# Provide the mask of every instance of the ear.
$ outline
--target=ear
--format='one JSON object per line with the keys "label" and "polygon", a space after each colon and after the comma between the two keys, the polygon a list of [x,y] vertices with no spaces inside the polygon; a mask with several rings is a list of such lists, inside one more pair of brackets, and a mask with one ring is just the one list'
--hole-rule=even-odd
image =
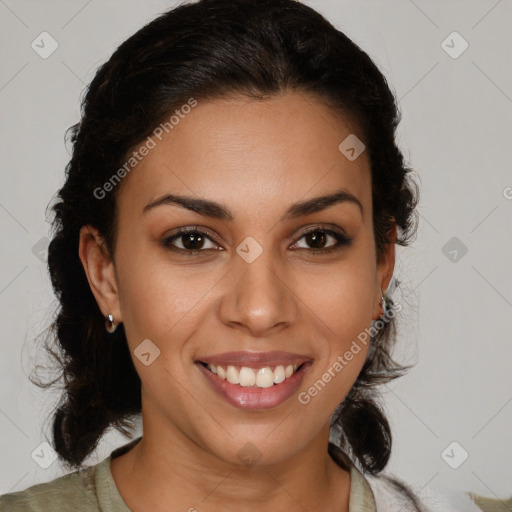
{"label": "ear", "polygon": [[88,225],[81,228],[79,238],[79,256],[85,271],[91,290],[104,317],[109,314],[113,315],[116,325],[122,321],[114,265],[106,248],[104,242],[97,229]]}
{"label": "ear", "polygon": [[381,301],[381,296],[384,294],[388,287],[392,278],[395,264],[395,246],[397,235],[397,227],[395,222],[389,234],[389,243],[386,244],[383,255],[378,263],[377,267],[375,287],[375,296],[376,300],[374,309],[372,319],[376,320],[384,314]]}

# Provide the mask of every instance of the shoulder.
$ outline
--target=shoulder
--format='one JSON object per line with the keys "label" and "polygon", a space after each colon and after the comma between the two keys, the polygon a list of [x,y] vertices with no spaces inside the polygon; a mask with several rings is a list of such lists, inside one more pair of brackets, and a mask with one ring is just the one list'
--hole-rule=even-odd
{"label": "shoulder", "polygon": [[366,476],[372,490],[378,510],[392,510],[399,505],[404,512],[419,510],[416,505],[426,512],[510,512],[512,508],[512,497],[504,500],[496,499],[480,496],[470,492],[442,489],[428,486],[420,488],[405,483],[399,479],[386,475],[376,477]]}
{"label": "shoulder", "polygon": [[97,466],[88,467],[60,477],[46,483],[34,485],[22,491],[5,494],[0,497],[0,512],[47,512],[59,510],[73,510],[73,512],[93,512],[100,510],[95,489],[95,473]]}
{"label": "shoulder", "polygon": [[508,512],[512,511],[512,495],[510,498],[503,500],[490,498],[481,496],[471,493],[469,493],[471,498],[480,508],[484,512]]}
{"label": "shoulder", "polygon": [[110,467],[110,463],[113,458],[126,452],[141,440],[141,436],[112,451],[110,455],[101,462],[95,465],[86,467],[53,480],[47,483],[37,484],[24,490],[0,496],[0,512],[51,512],[60,511],[85,512],[99,512],[105,510],[112,512],[130,512],[119,493],[113,478]]}

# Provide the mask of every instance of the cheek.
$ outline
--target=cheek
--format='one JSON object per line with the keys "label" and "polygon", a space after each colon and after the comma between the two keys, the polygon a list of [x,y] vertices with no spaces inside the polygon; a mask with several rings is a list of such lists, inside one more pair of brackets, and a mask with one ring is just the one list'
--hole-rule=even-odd
{"label": "cheek", "polygon": [[123,291],[122,309],[124,329],[134,365],[142,383],[143,391],[150,402],[158,402],[160,410],[165,410],[169,407],[168,396],[173,395],[173,409],[182,411],[187,408],[187,393],[183,394],[183,385],[190,379],[191,361],[187,341],[194,334],[201,322],[197,317],[197,304],[205,294],[186,285],[177,275],[161,274],[158,268],[145,268],[142,276],[133,271],[127,278]]}
{"label": "cheek", "polygon": [[328,273],[317,271],[313,277],[310,272],[302,284],[304,291],[304,301],[310,308],[309,320],[314,326],[317,337],[314,371],[308,376],[303,395],[298,397],[302,404],[311,404],[321,417],[328,409],[331,413],[346,396],[356,380],[364,364],[369,347],[374,297],[375,265],[371,257],[372,251],[367,249],[367,253],[355,253],[332,268]]}
{"label": "cheek", "polygon": [[201,323],[201,316],[211,299],[206,292],[215,286],[219,278],[211,272],[202,271],[200,267],[186,269],[177,265],[171,265],[158,249],[141,249],[122,256],[118,260],[119,295],[124,327],[132,353],[143,340],[149,339],[160,349],[162,358],[160,362],[169,359],[166,364],[177,367],[178,360],[176,353],[181,351],[185,342]]}
{"label": "cheek", "polygon": [[[303,389],[298,398],[300,403],[314,409],[310,417],[322,418],[327,414],[331,414],[345,398],[357,379],[364,364],[369,348],[370,339],[371,315],[362,313],[369,310],[366,296],[359,289],[355,295],[344,295],[340,292],[340,302],[337,307],[324,298],[324,303],[320,305],[324,311],[325,321],[317,322],[317,332],[321,329],[324,334],[327,330],[328,335],[318,344],[315,356],[315,363],[305,381]],[[328,330],[324,329],[328,321]]]}
{"label": "cheek", "polygon": [[366,256],[350,258],[332,266],[328,269],[318,270],[314,272],[305,272],[300,287],[303,291],[300,296],[316,318],[325,324],[327,336],[340,351],[346,343],[356,337],[363,330],[371,324],[374,300],[375,264]]}

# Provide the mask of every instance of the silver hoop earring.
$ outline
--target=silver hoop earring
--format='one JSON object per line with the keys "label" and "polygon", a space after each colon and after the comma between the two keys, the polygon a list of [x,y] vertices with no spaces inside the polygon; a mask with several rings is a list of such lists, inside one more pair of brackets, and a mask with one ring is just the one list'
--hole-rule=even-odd
{"label": "silver hoop earring", "polygon": [[115,324],[114,318],[112,314],[108,314],[108,315],[105,320],[105,327],[108,333],[110,334],[114,333],[117,327],[116,322]]}

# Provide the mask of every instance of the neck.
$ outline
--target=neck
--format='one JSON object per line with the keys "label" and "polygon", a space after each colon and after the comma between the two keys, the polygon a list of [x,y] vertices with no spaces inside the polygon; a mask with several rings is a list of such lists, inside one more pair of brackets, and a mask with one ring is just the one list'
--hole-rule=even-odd
{"label": "neck", "polygon": [[329,426],[301,450],[296,451],[289,459],[276,464],[246,466],[242,464],[231,464],[218,458],[187,437],[178,433],[149,428],[145,425],[143,439],[127,453],[112,460],[111,468],[115,483],[124,501],[131,510],[168,511],[171,504],[174,510],[184,510],[192,512],[250,510],[256,512],[302,510],[322,510],[326,512],[347,512],[350,492],[350,473],[333,461],[328,452]]}

